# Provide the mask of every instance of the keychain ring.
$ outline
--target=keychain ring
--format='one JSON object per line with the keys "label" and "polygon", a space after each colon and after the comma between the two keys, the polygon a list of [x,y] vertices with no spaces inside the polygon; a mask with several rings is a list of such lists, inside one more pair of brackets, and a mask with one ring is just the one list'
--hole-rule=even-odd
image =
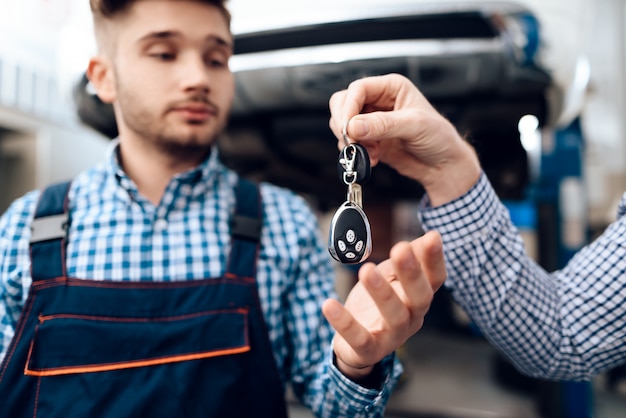
{"label": "keychain ring", "polygon": [[351,145],[352,143],[347,133],[347,128],[351,118],[349,120],[344,123],[342,132],[343,138],[344,143],[346,147]]}

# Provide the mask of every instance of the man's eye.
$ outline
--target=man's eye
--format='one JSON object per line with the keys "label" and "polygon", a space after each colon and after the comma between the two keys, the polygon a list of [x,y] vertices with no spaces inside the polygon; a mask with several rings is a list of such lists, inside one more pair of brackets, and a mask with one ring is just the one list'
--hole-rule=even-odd
{"label": "man's eye", "polygon": [[175,54],[171,53],[163,52],[159,52],[161,53],[151,53],[150,56],[157,59],[164,61],[171,61],[175,59]]}
{"label": "man's eye", "polygon": [[216,68],[224,68],[228,66],[228,59],[220,55],[210,55],[212,56],[207,56],[205,59],[206,64],[211,67]]}

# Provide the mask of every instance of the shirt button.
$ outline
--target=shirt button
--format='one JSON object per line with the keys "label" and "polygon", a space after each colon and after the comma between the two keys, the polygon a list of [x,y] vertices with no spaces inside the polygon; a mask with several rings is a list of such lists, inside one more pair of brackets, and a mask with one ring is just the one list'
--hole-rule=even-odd
{"label": "shirt button", "polygon": [[159,219],[155,221],[154,227],[155,231],[159,232],[163,231],[167,228],[168,224],[168,222],[164,219]]}

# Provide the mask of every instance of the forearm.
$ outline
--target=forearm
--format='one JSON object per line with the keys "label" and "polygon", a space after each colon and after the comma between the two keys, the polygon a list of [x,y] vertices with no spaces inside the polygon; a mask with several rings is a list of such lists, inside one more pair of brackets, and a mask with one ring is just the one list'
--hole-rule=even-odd
{"label": "forearm", "polygon": [[446,285],[459,305],[463,308],[489,341],[513,361],[519,370],[528,375],[542,377],[565,377],[573,372],[572,367],[577,368],[576,375],[584,374],[584,367],[580,365],[573,346],[562,326],[560,316],[561,307],[556,283],[548,274],[525,255],[523,242],[502,219],[497,228],[480,234],[458,246],[451,246],[445,251],[449,275]]}
{"label": "forearm", "polygon": [[[498,200],[486,179],[482,178],[474,189],[457,201],[440,208],[426,209],[422,214],[424,226],[428,229],[436,229],[442,233],[449,277],[445,285],[450,288],[455,299],[467,312],[491,342],[505,353],[525,373],[541,377],[574,379],[587,378],[604,366],[599,362],[594,364],[590,350],[603,350],[588,346],[603,332],[601,328],[582,330],[580,322],[572,321],[572,312],[587,312],[589,308],[580,302],[593,296],[593,290],[585,295],[580,295],[581,290],[574,287],[586,281],[580,274],[586,270],[573,266],[551,275],[544,271],[525,254],[523,242],[509,218],[506,210]],[[593,322],[609,320],[599,316]]]}

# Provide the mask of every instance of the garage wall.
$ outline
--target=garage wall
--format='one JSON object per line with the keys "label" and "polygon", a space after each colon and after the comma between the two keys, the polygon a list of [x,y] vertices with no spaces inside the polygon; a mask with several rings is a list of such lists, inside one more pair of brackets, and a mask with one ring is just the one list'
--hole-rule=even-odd
{"label": "garage wall", "polygon": [[4,211],[14,199],[35,188],[41,188],[49,183],[72,178],[81,171],[102,160],[109,146],[109,141],[100,135],[77,124],[63,124],[39,118],[31,114],[0,106],[0,214]]}
{"label": "garage wall", "polygon": [[[108,146],[108,140],[78,122],[71,96],[71,89],[67,79],[59,76],[59,69],[62,62],[67,64],[67,58],[58,53],[57,48],[60,40],[64,37],[66,25],[73,17],[74,0],[22,0],[18,1],[0,0],[0,40],[10,40],[10,42],[0,42],[0,213],[4,210],[13,199],[32,189],[41,187],[51,182],[72,177],[82,170],[101,160]],[[80,42],[80,36],[74,36],[72,40],[77,49]]]}

